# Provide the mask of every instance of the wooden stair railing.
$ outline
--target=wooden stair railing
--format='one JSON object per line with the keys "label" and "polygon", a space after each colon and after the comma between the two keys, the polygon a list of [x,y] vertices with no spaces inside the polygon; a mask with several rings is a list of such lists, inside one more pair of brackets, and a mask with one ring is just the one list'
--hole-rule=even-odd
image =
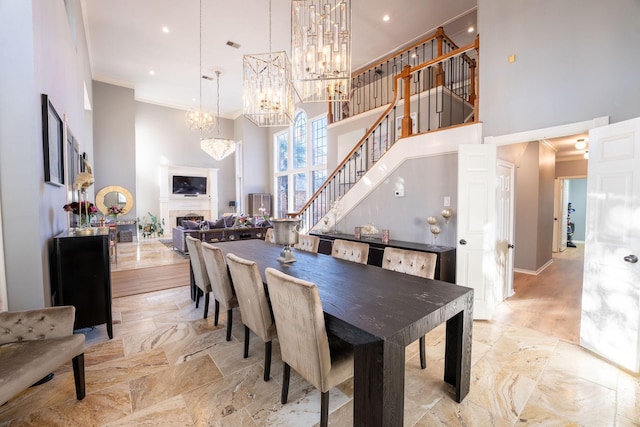
{"label": "wooden stair railing", "polygon": [[[396,108],[400,99],[404,99],[402,124],[400,137],[404,138],[413,135],[413,126],[411,114],[413,78],[427,69],[431,73],[455,58],[461,57],[465,62],[469,59],[471,77],[469,100],[473,99],[474,108],[473,122],[478,122],[477,109],[477,90],[473,71],[475,67],[475,61],[466,54],[473,50],[479,51],[479,37],[475,41],[465,46],[451,51],[437,58],[413,67],[406,65],[401,72],[393,77],[393,97],[386,108],[364,135],[299,211],[287,213],[287,217],[301,217],[301,231],[307,232],[323,217],[328,220],[326,215],[329,211],[331,204],[341,197],[354,185],[393,144],[396,140],[394,132],[390,132],[389,119],[395,126],[395,118]],[[377,150],[378,156],[372,156],[369,162],[369,155]],[[398,89],[402,80],[403,90],[401,95]],[[386,144],[377,146],[382,140],[386,136]],[[414,88],[413,97],[421,93]],[[468,103],[467,99],[463,100]]]}
{"label": "wooden stair railing", "polygon": [[[348,102],[338,101],[328,101],[328,124],[389,104],[394,94],[390,92],[391,84],[385,84],[383,80],[392,78],[400,74],[405,65],[423,63],[440,57],[459,48],[446,34],[443,27],[439,27],[433,34],[387,56],[372,65],[358,69],[352,73],[351,83],[352,87]],[[436,71],[436,77],[426,90],[445,84],[445,75],[444,70],[441,65]],[[465,54],[464,59],[471,65],[473,59]],[[468,102],[473,103],[474,99],[467,99]]]}

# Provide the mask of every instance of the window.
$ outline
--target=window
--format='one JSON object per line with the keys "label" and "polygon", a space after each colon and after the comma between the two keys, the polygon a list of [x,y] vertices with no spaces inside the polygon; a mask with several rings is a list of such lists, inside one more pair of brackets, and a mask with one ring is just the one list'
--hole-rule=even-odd
{"label": "window", "polygon": [[305,111],[298,111],[295,116],[293,124],[291,128],[275,135],[275,186],[276,190],[275,205],[275,218],[286,218],[287,213],[296,212],[302,208],[313,194],[324,182],[327,176],[326,164],[327,160],[327,120],[325,116],[308,121]]}

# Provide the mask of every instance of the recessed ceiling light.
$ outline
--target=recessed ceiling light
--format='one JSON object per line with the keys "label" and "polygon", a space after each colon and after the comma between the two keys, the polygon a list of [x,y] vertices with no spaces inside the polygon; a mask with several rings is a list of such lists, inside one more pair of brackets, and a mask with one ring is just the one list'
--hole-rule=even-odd
{"label": "recessed ceiling light", "polygon": [[167,26],[163,26],[162,28],[162,32],[165,33],[169,33],[170,31],[168,27]]}
{"label": "recessed ceiling light", "polygon": [[153,76],[155,75],[155,71],[154,70],[150,70],[149,73],[149,75]]}
{"label": "recessed ceiling light", "polygon": [[383,21],[386,22],[390,20],[390,16],[388,15],[384,15],[383,17]]}
{"label": "recessed ceiling light", "polygon": [[472,26],[468,28],[468,32],[471,33],[475,31],[475,28]]}

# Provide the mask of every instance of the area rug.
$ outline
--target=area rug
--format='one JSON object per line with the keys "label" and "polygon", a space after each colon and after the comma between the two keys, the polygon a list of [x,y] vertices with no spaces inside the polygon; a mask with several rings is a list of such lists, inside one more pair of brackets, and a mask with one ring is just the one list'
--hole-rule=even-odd
{"label": "area rug", "polygon": [[172,239],[158,239],[158,242],[162,244],[173,251],[184,259],[188,259],[189,258],[188,254],[185,254],[177,250],[174,250],[173,243]]}

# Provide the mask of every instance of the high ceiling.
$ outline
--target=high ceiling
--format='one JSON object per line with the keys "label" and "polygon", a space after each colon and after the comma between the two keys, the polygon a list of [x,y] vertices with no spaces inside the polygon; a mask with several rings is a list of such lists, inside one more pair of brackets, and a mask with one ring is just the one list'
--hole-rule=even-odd
{"label": "high ceiling", "polygon": [[[223,117],[236,118],[242,111],[242,62],[243,54],[269,53],[269,0],[242,0],[236,1],[202,0],[202,59],[199,54],[200,36],[200,0],[83,0],[92,72],[95,80],[133,88],[137,100],[183,109],[198,108],[201,61],[203,74],[214,76],[216,70],[220,70],[220,112]],[[476,25],[476,0],[443,1],[439,0],[352,0],[352,69],[356,70],[425,35],[432,34],[438,26],[444,26],[446,33],[460,45],[470,42],[476,34],[467,32],[468,27]],[[291,0],[271,0],[271,51],[290,51],[290,12]],[[202,107],[216,113],[216,81],[202,80]],[[238,44],[239,48],[227,46],[228,41]],[[388,22],[382,22],[386,13],[390,18]]]}

